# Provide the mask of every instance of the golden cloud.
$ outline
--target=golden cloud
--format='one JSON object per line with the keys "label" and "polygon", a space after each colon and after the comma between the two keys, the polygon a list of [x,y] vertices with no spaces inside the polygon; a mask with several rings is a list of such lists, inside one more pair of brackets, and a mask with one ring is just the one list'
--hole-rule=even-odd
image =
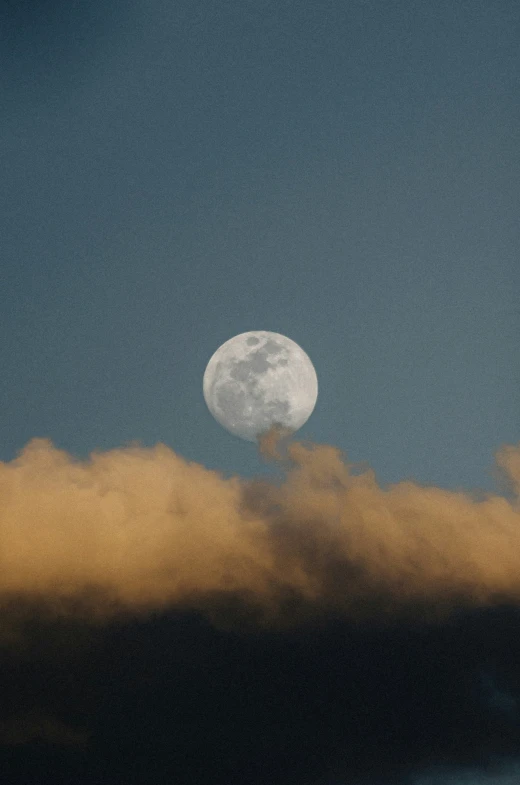
{"label": "golden cloud", "polygon": [[371,468],[358,474],[336,447],[288,441],[281,450],[280,434],[270,432],[259,444],[264,457],[281,462],[285,471],[282,482],[227,478],[198,464],[188,462],[163,444],[150,449],[135,446],[92,454],[88,460],[78,461],[43,438],[31,441],[14,461],[0,464],[0,601],[9,609],[17,601],[38,602],[54,613],[82,613],[94,619],[109,619],[119,612],[140,613],[171,607],[188,607],[214,613],[216,606],[234,598],[258,609],[265,620],[316,610],[345,614],[392,612],[420,607],[442,611],[458,605],[483,605],[520,601],[520,447],[504,446],[497,454],[497,463],[515,492],[513,499],[426,487],[407,481],[381,489]]}

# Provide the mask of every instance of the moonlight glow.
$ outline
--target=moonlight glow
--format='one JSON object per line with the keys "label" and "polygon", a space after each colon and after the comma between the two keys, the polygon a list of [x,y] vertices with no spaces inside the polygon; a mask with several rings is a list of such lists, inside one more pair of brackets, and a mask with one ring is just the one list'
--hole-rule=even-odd
{"label": "moonlight glow", "polygon": [[254,331],[240,334],[225,342],[212,356],[205,371],[203,383],[204,398],[211,413],[220,424],[233,434],[249,441],[255,441],[260,434],[269,430],[271,426],[277,424],[295,431],[305,423],[314,409],[318,393],[318,385],[316,373],[310,358],[294,341],[280,334],[266,331]]}

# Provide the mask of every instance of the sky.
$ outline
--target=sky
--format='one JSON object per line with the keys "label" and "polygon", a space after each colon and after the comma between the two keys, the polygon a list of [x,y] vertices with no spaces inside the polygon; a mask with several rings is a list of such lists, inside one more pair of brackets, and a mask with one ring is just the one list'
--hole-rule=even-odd
{"label": "sky", "polygon": [[[520,7],[511,0],[437,3],[370,0],[196,0],[3,2],[0,7],[0,622],[1,693],[0,762],[11,783],[299,785],[511,785],[520,768],[519,664],[520,542],[519,174],[518,101]],[[270,437],[258,445],[233,437],[212,418],[201,393],[204,370],[215,350],[230,337],[252,329],[282,333],[301,345],[314,364],[320,385],[316,409],[288,446]]]}

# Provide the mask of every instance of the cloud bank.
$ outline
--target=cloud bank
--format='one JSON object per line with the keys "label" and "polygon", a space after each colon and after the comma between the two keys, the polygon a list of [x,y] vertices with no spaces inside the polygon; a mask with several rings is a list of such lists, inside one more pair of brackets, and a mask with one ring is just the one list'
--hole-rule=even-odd
{"label": "cloud bank", "polygon": [[[283,469],[278,480],[229,478],[187,461],[162,444],[150,449],[132,445],[78,460],[42,439],[32,440],[14,461],[0,464],[0,765],[10,783],[109,783],[231,785],[419,785],[505,781],[518,764],[519,732],[520,447],[506,446],[497,451],[496,473],[505,495],[448,491],[407,481],[381,488],[370,468],[353,464],[333,446],[301,443],[274,429],[260,441],[260,452]],[[498,780],[489,779],[493,760],[502,761]]]}
{"label": "cloud bank", "polygon": [[79,461],[42,438],[31,441],[14,461],[0,464],[0,601],[7,610],[17,601],[37,602],[54,614],[80,613],[103,621],[123,612],[140,614],[169,607],[194,608],[219,618],[219,608],[234,598],[255,611],[259,624],[286,623],[325,612],[350,616],[412,613],[445,614],[455,607],[479,607],[520,601],[520,446],[503,446],[496,455],[497,471],[512,490],[512,498],[424,487],[407,480],[383,489],[370,468],[360,472],[335,447],[286,441],[274,430],[261,440],[262,455],[284,466],[284,479],[278,482],[229,478],[185,460],[163,444],[152,448],[133,446],[92,454],[88,460]]}

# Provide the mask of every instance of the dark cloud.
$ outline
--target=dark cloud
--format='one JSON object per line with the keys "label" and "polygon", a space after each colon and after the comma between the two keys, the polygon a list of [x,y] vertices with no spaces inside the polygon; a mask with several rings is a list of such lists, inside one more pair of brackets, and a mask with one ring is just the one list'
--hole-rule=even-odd
{"label": "dark cloud", "polygon": [[[115,450],[78,462],[43,439],[31,442],[15,461],[0,465],[1,610],[0,713],[1,766],[9,783],[160,783],[366,785],[458,784],[465,771],[477,771],[486,785],[486,766],[497,760],[514,761],[520,750],[518,707],[520,684],[518,501],[497,496],[480,497],[407,483],[380,489],[371,470],[360,473],[333,447],[295,443],[273,431],[261,443],[263,454],[286,468],[283,481],[229,479],[183,459],[164,446]],[[496,460],[518,489],[517,447],[501,449]]]}
{"label": "dark cloud", "polygon": [[6,747],[24,745],[39,741],[52,745],[85,745],[88,735],[82,731],[68,726],[59,720],[45,713],[32,708],[26,712],[15,714],[0,721],[0,743]]}
{"label": "dark cloud", "polygon": [[[495,609],[461,614],[442,624],[353,622],[331,616],[318,624],[287,630],[221,629],[197,613],[169,612],[92,629],[67,622],[33,622],[23,649],[3,653],[1,674],[2,714],[3,769],[11,782],[60,782],[65,772],[74,782],[203,783],[367,783],[408,785],[426,768],[458,773],[468,769],[485,773],[485,764],[499,756],[507,760],[520,750],[518,720],[496,710],[482,699],[480,671],[484,660],[505,680],[510,658],[519,660],[517,609]],[[518,687],[509,681],[507,691],[518,697]],[[445,785],[451,780],[430,780]]]}

